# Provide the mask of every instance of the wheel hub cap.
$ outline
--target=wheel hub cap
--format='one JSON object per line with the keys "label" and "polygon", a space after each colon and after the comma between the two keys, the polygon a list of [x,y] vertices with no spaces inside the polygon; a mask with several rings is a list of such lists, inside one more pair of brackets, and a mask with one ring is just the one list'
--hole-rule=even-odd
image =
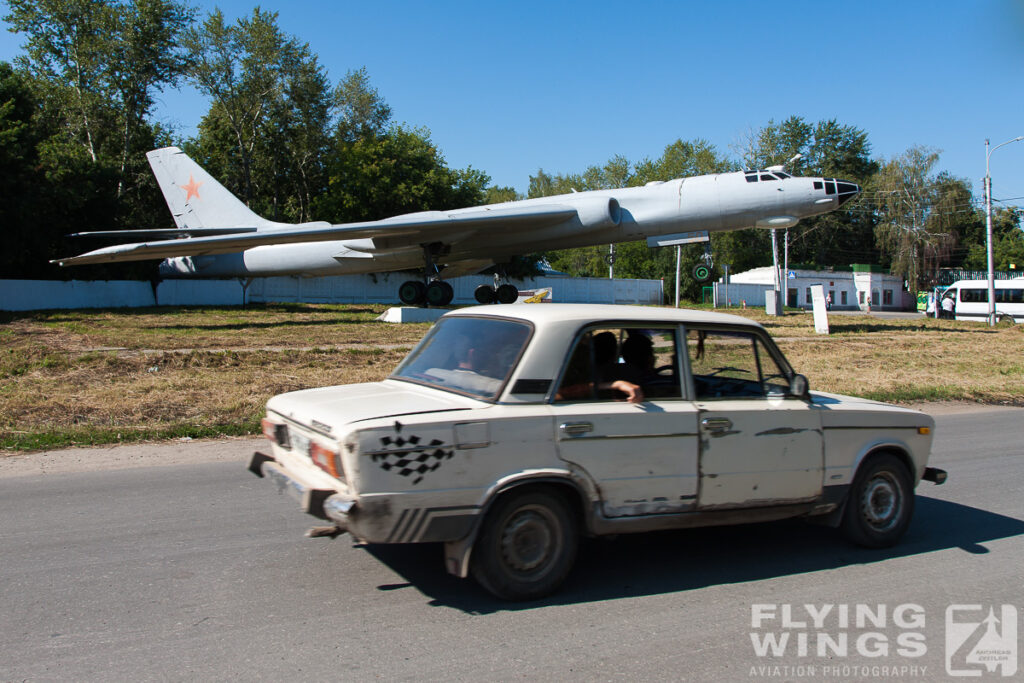
{"label": "wheel hub cap", "polygon": [[862,508],[866,521],[877,529],[884,529],[893,525],[897,520],[900,507],[900,494],[898,486],[888,475],[883,474],[870,481],[865,489]]}
{"label": "wheel hub cap", "polygon": [[530,571],[543,564],[550,555],[552,544],[552,532],[547,520],[535,511],[523,511],[512,519],[506,527],[502,536],[502,551],[508,565],[517,571]]}

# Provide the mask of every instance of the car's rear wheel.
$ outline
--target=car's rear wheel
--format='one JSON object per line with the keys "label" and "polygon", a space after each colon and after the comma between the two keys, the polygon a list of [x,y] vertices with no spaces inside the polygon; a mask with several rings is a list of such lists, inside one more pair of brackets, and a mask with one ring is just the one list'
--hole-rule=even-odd
{"label": "car's rear wheel", "polygon": [[508,493],[497,501],[486,517],[481,533],[472,550],[471,573],[482,586],[497,597],[508,600],[528,600],[540,598],[554,592],[566,578],[574,563],[578,545],[578,532],[576,519],[565,500],[547,488]]}
{"label": "car's rear wheel", "polygon": [[910,523],[914,506],[914,497],[912,476],[903,462],[893,454],[882,454],[872,458],[861,467],[856,476],[847,501],[842,524],[843,533],[853,542],[868,547],[888,547],[893,545],[902,537]]}

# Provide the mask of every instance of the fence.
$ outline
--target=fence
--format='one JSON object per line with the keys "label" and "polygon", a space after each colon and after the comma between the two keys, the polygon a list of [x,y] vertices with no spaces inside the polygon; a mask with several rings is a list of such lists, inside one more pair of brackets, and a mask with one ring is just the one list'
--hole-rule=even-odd
{"label": "fence", "polygon": [[[397,288],[409,275],[401,273],[378,275],[333,276],[316,278],[284,277],[257,278],[245,289],[239,280],[164,280],[154,288],[148,281],[60,281],[0,280],[0,310],[14,311],[58,309],[207,305],[240,305],[247,302],[374,303],[397,303]],[[522,289],[552,288],[552,301],[567,303],[606,303],[660,305],[664,302],[662,280],[611,280],[599,278],[573,278],[544,276],[515,283]],[[478,285],[493,283],[492,277],[476,275],[449,279],[455,293],[454,304],[474,304],[473,292]]]}

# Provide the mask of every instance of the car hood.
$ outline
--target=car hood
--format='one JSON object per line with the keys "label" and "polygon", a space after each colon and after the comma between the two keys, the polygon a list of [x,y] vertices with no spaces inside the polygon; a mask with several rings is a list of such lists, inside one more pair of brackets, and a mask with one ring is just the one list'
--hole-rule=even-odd
{"label": "car hood", "polygon": [[810,393],[812,404],[822,410],[822,422],[824,427],[919,427],[934,426],[934,421],[930,416],[917,410],[863,398],[815,391]]}
{"label": "car hood", "polygon": [[291,392],[275,396],[268,401],[267,409],[318,431],[339,436],[341,426],[364,420],[433,412],[474,409],[489,405],[481,401],[451,393],[394,380],[380,382],[326,387]]}

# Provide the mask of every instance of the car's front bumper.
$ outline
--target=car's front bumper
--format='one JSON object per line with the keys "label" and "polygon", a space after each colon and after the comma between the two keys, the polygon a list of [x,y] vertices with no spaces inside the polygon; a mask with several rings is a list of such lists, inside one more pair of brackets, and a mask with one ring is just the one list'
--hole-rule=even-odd
{"label": "car's front bumper", "polygon": [[256,451],[250,461],[248,468],[254,475],[273,481],[280,492],[285,492],[300,502],[302,511],[320,519],[330,520],[342,531],[348,530],[349,513],[355,504],[354,500],[331,489],[320,488],[300,475],[288,470],[272,456]]}

